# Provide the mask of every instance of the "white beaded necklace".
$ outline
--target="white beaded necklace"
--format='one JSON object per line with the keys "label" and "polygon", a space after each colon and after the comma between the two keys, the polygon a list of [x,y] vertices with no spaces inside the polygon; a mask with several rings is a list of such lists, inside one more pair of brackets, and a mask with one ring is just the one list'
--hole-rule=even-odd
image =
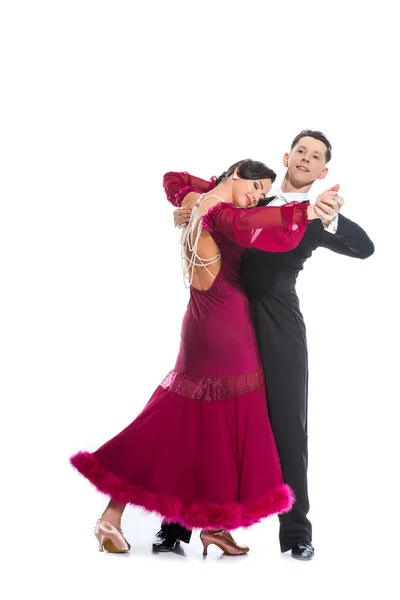
{"label": "white beaded necklace", "polygon": [[203,267],[214,280],[215,276],[210,271],[208,267],[219,261],[221,257],[220,253],[211,258],[205,259],[199,256],[197,251],[199,240],[203,230],[203,218],[199,220],[196,234],[193,240],[195,218],[199,208],[204,201],[209,198],[214,197],[218,199],[222,202],[226,201],[214,194],[208,195],[202,194],[198,200],[191,213],[190,219],[187,227],[183,229],[180,242],[181,246],[182,267],[185,287],[189,288],[192,284],[193,280],[195,267]]}

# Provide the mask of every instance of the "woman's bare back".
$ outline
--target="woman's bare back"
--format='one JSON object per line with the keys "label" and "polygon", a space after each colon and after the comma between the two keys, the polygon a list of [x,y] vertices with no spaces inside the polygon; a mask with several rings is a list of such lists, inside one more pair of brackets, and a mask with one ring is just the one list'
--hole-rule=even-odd
{"label": "woman's bare back", "polygon": [[193,209],[191,219],[187,227],[182,234],[182,251],[186,259],[186,271],[189,281],[194,288],[203,291],[210,289],[221,268],[221,257],[219,248],[211,236],[209,232],[202,228],[200,221],[203,216],[208,212],[211,207],[218,204],[223,200],[211,194],[202,195],[195,193],[189,193],[182,204],[182,207]]}

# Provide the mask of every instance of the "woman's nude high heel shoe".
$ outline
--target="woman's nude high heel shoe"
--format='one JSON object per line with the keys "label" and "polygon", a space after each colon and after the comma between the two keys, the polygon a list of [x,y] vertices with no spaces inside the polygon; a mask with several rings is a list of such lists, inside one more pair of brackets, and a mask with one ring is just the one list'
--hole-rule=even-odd
{"label": "woman's nude high heel shoe", "polygon": [[124,537],[122,531],[107,521],[99,519],[97,522],[95,529],[95,535],[99,543],[99,551],[101,552],[104,550],[111,553],[127,553],[130,549],[130,545]]}
{"label": "woman's nude high heel shoe", "polygon": [[207,549],[210,544],[214,544],[222,550],[225,554],[233,556],[236,555],[242,555],[249,552],[249,548],[246,546],[237,544],[237,543],[229,532],[224,530],[219,530],[215,531],[211,530],[202,530],[200,534],[200,538],[203,544],[204,552],[203,550],[203,555],[207,555]]}

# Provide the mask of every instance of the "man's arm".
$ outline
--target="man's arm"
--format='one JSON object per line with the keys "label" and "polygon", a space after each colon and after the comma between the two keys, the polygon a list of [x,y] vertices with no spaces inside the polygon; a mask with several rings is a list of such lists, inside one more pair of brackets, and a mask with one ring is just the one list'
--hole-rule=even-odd
{"label": "man's arm", "polygon": [[364,230],[358,225],[339,213],[337,229],[336,234],[328,233],[320,223],[320,233],[318,246],[326,248],[336,253],[356,258],[363,259],[367,258],[374,253],[374,245]]}

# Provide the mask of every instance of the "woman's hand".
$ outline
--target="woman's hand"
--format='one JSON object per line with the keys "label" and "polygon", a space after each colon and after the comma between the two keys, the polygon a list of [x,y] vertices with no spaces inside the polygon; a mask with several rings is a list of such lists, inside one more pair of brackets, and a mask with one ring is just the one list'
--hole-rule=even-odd
{"label": "woman's hand", "polygon": [[314,205],[310,205],[308,208],[308,218],[311,220],[318,218],[322,221],[325,226],[328,226],[330,222],[334,219],[344,204],[344,200],[338,194],[340,186],[339,183],[328,190],[319,195]]}
{"label": "woman's hand", "polygon": [[344,200],[338,194],[340,186],[339,183],[328,190],[319,195],[314,205],[314,211],[317,217],[320,218],[324,225],[327,227],[336,216],[344,204]]}

